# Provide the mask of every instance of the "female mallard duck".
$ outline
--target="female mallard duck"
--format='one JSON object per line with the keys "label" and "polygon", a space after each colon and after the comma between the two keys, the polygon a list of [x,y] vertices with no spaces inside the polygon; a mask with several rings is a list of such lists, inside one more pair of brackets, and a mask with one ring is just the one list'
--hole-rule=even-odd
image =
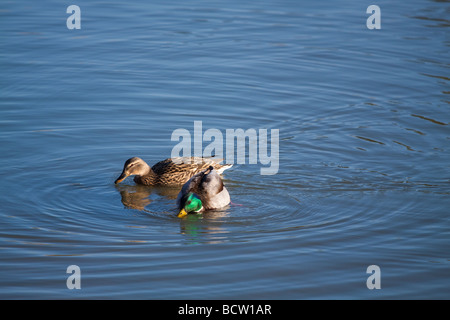
{"label": "female mallard duck", "polygon": [[211,166],[220,173],[232,166],[228,164],[218,164],[223,159],[194,157],[186,158],[171,158],[158,162],[151,168],[145,161],[138,157],[134,157],[129,159],[125,162],[123,170],[120,176],[115,181],[115,185],[121,182],[129,176],[135,175],[134,180],[137,184],[152,186],[150,185],[180,185],[185,183],[194,175]]}
{"label": "female mallard duck", "polygon": [[178,209],[180,210],[178,216],[180,218],[185,216],[189,213],[198,213],[207,210],[218,209],[224,207],[230,203],[230,196],[221,178],[214,168],[211,165],[209,168],[195,175],[187,182],[183,186],[177,198]]}

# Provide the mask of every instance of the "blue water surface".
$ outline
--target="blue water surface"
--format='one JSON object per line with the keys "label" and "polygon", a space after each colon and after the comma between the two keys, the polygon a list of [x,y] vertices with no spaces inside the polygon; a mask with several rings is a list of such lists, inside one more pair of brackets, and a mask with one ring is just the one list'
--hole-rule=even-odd
{"label": "blue water surface", "polygon": [[[339,1],[102,1],[3,1],[0,5],[0,221],[0,299],[450,299],[450,214],[449,12],[450,1],[376,1],[381,10],[381,29],[368,30],[366,23],[370,1],[343,0]],[[279,129],[279,169],[275,175],[261,175],[262,162],[236,164],[223,175],[233,203],[223,210],[178,219],[175,199],[179,189],[136,186],[131,178],[118,186],[114,185],[125,160],[135,155],[152,164],[169,157],[177,142],[171,139],[173,131],[182,128],[194,134],[194,121],[202,121],[202,130],[217,129],[225,135],[226,129]],[[81,8],[81,29],[68,30],[66,8],[74,3]],[[81,290],[66,288],[69,265],[80,266]],[[369,265],[380,266],[381,289],[367,289]]]}

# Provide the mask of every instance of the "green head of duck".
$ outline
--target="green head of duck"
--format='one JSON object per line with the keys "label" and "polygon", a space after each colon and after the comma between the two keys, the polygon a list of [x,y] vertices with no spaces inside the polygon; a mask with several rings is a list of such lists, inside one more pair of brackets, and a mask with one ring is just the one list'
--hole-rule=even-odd
{"label": "green head of duck", "polygon": [[198,196],[191,192],[187,194],[186,194],[181,201],[181,203],[183,206],[178,215],[179,219],[185,216],[190,213],[196,213],[200,212],[203,208],[202,202]]}

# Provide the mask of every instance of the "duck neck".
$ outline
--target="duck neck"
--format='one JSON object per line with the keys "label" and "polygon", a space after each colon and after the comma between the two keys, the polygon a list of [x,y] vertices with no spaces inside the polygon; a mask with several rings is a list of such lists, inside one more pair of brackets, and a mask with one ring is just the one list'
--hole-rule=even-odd
{"label": "duck neck", "polygon": [[149,165],[145,163],[145,166],[140,175],[142,176],[151,175],[155,175],[155,174]]}
{"label": "duck neck", "polygon": [[145,174],[137,175],[136,175],[134,179],[136,183],[147,185],[153,185],[157,183],[158,179],[158,175],[149,167],[148,166],[148,170],[143,171],[142,173],[146,172]]}

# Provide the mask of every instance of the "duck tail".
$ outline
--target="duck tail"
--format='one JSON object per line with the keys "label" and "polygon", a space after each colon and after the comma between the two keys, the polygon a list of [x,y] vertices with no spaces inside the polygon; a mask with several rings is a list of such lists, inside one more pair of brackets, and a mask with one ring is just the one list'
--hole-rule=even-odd
{"label": "duck tail", "polygon": [[234,165],[232,164],[225,164],[223,165],[219,168],[215,170],[219,173],[217,174],[221,174],[226,170],[232,167]]}

